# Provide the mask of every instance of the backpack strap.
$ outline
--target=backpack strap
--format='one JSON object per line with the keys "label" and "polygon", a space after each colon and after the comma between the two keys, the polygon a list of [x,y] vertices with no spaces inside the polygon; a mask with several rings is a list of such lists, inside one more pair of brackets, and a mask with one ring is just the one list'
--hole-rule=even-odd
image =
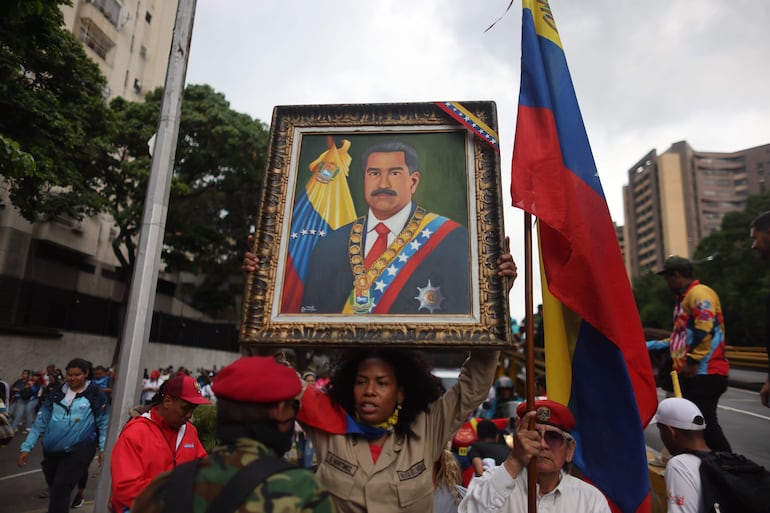
{"label": "backpack strap", "polygon": [[701,460],[701,464],[699,468],[699,475],[701,479],[701,496],[706,513],[718,513],[714,506],[718,501],[717,494],[713,484],[709,479],[708,475],[705,470],[705,465],[707,461],[714,461],[715,457],[714,453],[710,451],[702,451],[691,449],[684,449],[680,452],[697,456]]}
{"label": "backpack strap", "polygon": [[[236,511],[258,484],[271,475],[280,471],[297,467],[284,459],[269,455],[264,455],[239,470],[227,483],[222,490],[207,508],[206,513],[227,513]],[[193,511],[190,507],[187,512]]]}
{"label": "backpack strap", "polygon": [[165,506],[161,513],[191,513],[193,510],[193,487],[200,459],[196,459],[177,466],[170,475],[167,483],[164,488],[165,494]]}

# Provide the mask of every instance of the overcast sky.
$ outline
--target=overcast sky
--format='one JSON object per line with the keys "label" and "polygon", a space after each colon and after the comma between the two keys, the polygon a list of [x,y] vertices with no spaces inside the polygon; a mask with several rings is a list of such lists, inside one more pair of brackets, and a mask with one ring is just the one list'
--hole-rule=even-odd
{"label": "overcast sky", "polygon": [[[223,0],[198,0],[186,83],[206,83],[225,95],[233,108],[269,123],[274,105],[455,100],[494,100],[498,110],[504,196],[510,204],[509,180],[519,86],[521,18],[521,0],[488,32],[483,31],[503,14],[510,0],[329,0],[325,1]],[[675,141],[687,140],[696,151],[734,151],[770,142],[770,2],[742,0],[614,0],[550,0],[613,221],[623,224],[622,186],[627,183],[627,169],[653,148],[663,153]],[[511,235],[513,255],[523,272],[522,213],[510,206],[505,213],[506,232]],[[524,317],[524,286],[521,278],[510,295],[513,316]]]}

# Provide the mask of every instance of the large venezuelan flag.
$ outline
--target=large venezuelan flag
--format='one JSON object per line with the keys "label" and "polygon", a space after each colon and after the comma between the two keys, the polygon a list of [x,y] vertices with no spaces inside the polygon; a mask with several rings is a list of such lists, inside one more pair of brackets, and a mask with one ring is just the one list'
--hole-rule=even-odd
{"label": "large venezuelan flag", "polygon": [[546,344],[547,391],[550,398],[569,406],[577,421],[575,464],[585,477],[605,493],[613,510],[624,513],[649,512],[649,481],[643,430],[656,410],[657,396],[642,328],[580,112],[556,25],[547,0],[523,0],[522,53],[521,85],[512,169],[512,204],[538,217]]}
{"label": "large venezuelan flag", "polygon": [[303,192],[296,201],[292,214],[287,262],[281,301],[281,313],[296,313],[300,311],[305,279],[311,255],[319,238],[325,237],[328,233],[354,221],[356,217],[355,211],[347,180],[351,158],[348,152],[351,144],[348,140],[342,140],[342,145],[339,149],[331,136],[327,140],[328,149],[309,165],[310,176]]}

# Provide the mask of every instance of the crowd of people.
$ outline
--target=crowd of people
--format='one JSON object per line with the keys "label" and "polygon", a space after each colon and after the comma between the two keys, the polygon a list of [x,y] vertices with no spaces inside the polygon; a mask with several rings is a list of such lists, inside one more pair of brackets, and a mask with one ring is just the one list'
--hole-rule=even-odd
{"label": "crowd of people", "polygon": [[[316,358],[300,370],[290,352],[280,351],[272,356],[244,356],[221,369],[199,369],[197,376],[183,368],[160,368],[145,372],[140,399],[133,416],[123,428],[111,453],[111,508],[112,513],[179,511],[288,511],[339,512],[391,511],[418,512],[522,512],[527,509],[530,461],[537,470],[537,506],[553,512],[609,513],[610,505],[599,489],[569,473],[578,442],[572,433],[577,423],[568,407],[541,396],[530,412],[524,402],[511,411],[512,380],[498,376],[499,351],[481,348],[470,351],[455,385],[446,390],[419,351],[378,347],[339,349],[334,360]],[[693,454],[731,450],[716,418],[716,402],[725,388],[724,329],[718,295],[694,278],[690,260],[672,256],[660,272],[676,297],[674,330],[669,340],[648,342],[651,348],[668,347],[685,396],[661,400],[655,419],[663,443],[673,456],[667,464],[665,477],[669,512],[696,513],[705,508],[698,470],[702,460]],[[27,435],[20,448],[18,466],[27,465],[30,451],[41,441],[50,513],[62,513],[82,503],[82,479],[95,456],[102,462],[114,379],[108,368],[75,357],[59,372],[53,364],[44,373],[25,370],[0,396],[0,413],[11,413],[10,429]],[[463,466],[450,441],[482,404],[507,421],[501,424],[473,417],[474,439]],[[216,447],[206,450],[191,419],[199,405],[216,403]],[[765,259],[770,257],[770,213],[752,223],[751,234],[755,247]],[[515,279],[517,269],[509,254],[498,262],[500,275]],[[243,264],[247,271],[257,266],[249,254]],[[768,384],[761,391],[761,400],[767,405]],[[286,461],[294,446],[296,465]],[[491,387],[496,401],[489,405]]]}

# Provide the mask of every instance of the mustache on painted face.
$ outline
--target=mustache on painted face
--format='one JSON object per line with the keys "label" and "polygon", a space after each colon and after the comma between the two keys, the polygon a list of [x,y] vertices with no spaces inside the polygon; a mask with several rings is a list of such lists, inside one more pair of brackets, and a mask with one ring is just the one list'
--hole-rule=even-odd
{"label": "mustache on painted face", "polygon": [[370,196],[387,195],[393,196],[397,196],[397,192],[391,189],[379,188],[371,192]]}

